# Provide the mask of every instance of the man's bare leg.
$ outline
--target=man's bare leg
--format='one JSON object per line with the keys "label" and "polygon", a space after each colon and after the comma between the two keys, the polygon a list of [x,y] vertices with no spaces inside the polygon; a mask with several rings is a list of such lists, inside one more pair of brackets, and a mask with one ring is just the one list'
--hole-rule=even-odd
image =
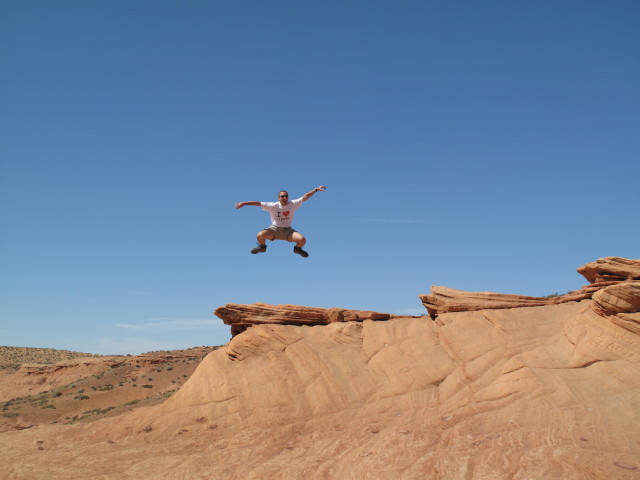
{"label": "man's bare leg", "polygon": [[272,240],[275,238],[275,234],[271,231],[266,229],[258,233],[256,238],[259,245],[251,250],[251,253],[254,254],[266,252],[266,240]]}
{"label": "man's bare leg", "polygon": [[306,238],[301,233],[297,232],[293,232],[289,237],[289,242],[295,242],[296,246],[293,248],[294,253],[298,254],[305,258],[308,257],[308,253],[301,248],[306,244]]}
{"label": "man's bare leg", "polygon": [[306,244],[306,238],[301,233],[297,232],[293,232],[289,237],[288,241],[291,242],[295,242],[297,247],[301,248],[302,247]]}
{"label": "man's bare leg", "polygon": [[265,245],[265,241],[268,240],[274,240],[275,236],[275,233],[270,230],[266,229],[261,231],[257,234],[257,240],[260,245]]}

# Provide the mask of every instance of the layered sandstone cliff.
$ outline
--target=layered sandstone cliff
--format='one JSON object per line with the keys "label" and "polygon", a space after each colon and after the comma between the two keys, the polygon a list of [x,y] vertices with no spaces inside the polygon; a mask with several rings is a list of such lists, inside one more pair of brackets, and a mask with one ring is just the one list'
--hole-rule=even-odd
{"label": "layered sandstone cliff", "polygon": [[432,286],[430,294],[418,295],[433,320],[442,313],[527,307],[558,304],[595,298],[597,306],[596,311],[603,316],[617,315],[613,320],[637,330],[638,324],[637,312],[639,311],[637,303],[633,300],[637,295],[638,282],[640,282],[640,260],[626,259],[618,257],[607,257],[584,265],[576,270],[591,283],[581,289],[562,295],[543,297],[536,297],[487,292],[467,292],[441,286]]}
{"label": "layered sandstone cliff", "polygon": [[85,426],[40,428],[0,434],[1,478],[97,478],[131,479],[222,478],[234,480],[357,479],[602,479],[631,480],[640,477],[640,333],[619,320],[634,322],[640,299],[635,277],[608,281],[585,298],[546,304],[437,312],[436,322],[426,317],[396,317],[377,322],[374,318],[311,324],[288,324],[241,317],[246,330],[206,357],[187,383],[163,404]]}
{"label": "layered sandstone cliff", "polygon": [[213,312],[226,324],[231,326],[232,337],[243,332],[252,325],[271,324],[308,326],[319,325],[326,325],[330,323],[340,322],[374,320],[382,321],[399,316],[385,313],[359,310],[351,310],[339,308],[321,308],[292,305],[272,305],[260,303],[250,305],[236,304],[227,304],[223,307],[219,307]]}

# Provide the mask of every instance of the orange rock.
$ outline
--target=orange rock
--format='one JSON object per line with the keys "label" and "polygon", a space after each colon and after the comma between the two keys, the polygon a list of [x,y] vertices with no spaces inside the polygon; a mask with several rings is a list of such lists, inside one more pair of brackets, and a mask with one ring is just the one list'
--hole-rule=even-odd
{"label": "orange rock", "polygon": [[603,288],[593,295],[594,309],[597,313],[607,318],[614,323],[622,327],[635,333],[640,334],[640,281],[636,282],[625,282]]}
{"label": "orange rock", "polygon": [[640,374],[640,337],[594,313],[591,300],[538,307],[443,313],[437,323],[418,318],[393,318],[388,321],[338,322],[312,328],[277,324],[255,325],[206,357],[185,385],[162,404],[84,425],[49,425],[0,434],[0,478],[88,478],[148,479],[201,478],[293,480],[298,479],[490,479],[636,479],[640,470],[638,459]]}
{"label": "orange rock", "polygon": [[640,259],[628,259],[617,257],[606,257],[586,264],[578,269],[578,273],[582,274],[590,283],[594,283],[602,281],[615,281],[640,280]]}
{"label": "orange rock", "polygon": [[577,271],[592,283],[579,290],[573,291],[564,295],[544,297],[536,297],[486,292],[467,292],[442,286],[432,286],[430,294],[419,295],[431,318],[435,319],[439,313],[473,311],[488,309],[499,309],[551,305],[582,300],[590,298],[597,292],[607,287],[631,280],[640,280],[640,260],[633,260],[617,257],[606,257],[580,267]]}
{"label": "orange rock", "polygon": [[335,308],[322,308],[291,305],[273,305],[261,303],[253,304],[228,304],[215,310],[214,314],[222,319],[224,323],[231,326],[232,337],[244,331],[252,325],[267,324],[302,325],[324,325],[337,322],[373,320],[388,320],[398,316],[385,313],[370,311]]}
{"label": "orange rock", "polygon": [[559,297],[543,298],[482,292],[468,293],[436,286],[423,300],[428,308],[440,309],[437,322],[355,310],[313,308],[290,305],[226,305],[215,311],[232,328],[249,330],[208,355],[181,389],[163,403],[85,425],[49,425],[0,434],[0,478],[94,478],[150,479],[203,478],[293,480],[338,479],[343,480],[440,478],[453,479],[526,478],[580,480],[588,478],[625,480],[638,479],[640,434],[640,331],[629,327],[638,314],[638,281],[625,279],[609,270],[587,288]]}
{"label": "orange rock", "polygon": [[598,291],[593,295],[593,299],[605,312],[610,314],[627,313],[633,313],[640,312],[640,281],[636,282],[625,282],[610,286]]}
{"label": "orange rock", "polygon": [[502,309],[551,305],[590,298],[591,293],[586,291],[576,291],[562,296],[546,297],[537,297],[487,292],[467,292],[442,286],[432,286],[430,295],[419,295],[431,318],[435,319],[438,314],[450,312],[456,312],[473,311],[489,309]]}

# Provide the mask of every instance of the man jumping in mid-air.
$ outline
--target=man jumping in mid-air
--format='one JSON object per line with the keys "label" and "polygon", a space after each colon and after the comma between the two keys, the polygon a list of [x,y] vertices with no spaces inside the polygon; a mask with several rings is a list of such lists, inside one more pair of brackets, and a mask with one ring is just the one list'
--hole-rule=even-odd
{"label": "man jumping in mid-air", "polygon": [[303,196],[297,199],[290,201],[288,199],[288,193],[285,189],[279,192],[277,202],[261,202],[253,201],[236,203],[234,208],[238,209],[248,205],[253,206],[259,206],[264,210],[269,211],[272,225],[266,229],[260,231],[257,235],[258,246],[251,250],[252,255],[266,251],[267,247],[265,243],[266,240],[284,240],[297,243],[292,252],[307,258],[309,253],[302,249],[306,242],[306,238],[300,233],[293,229],[291,225],[295,211],[307,200],[313,196],[317,191],[325,191],[326,187],[322,185],[307,193]]}

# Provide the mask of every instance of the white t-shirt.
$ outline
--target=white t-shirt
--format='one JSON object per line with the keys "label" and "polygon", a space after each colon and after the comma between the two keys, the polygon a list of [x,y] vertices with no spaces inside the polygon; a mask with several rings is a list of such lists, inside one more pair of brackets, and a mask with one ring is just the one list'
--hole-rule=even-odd
{"label": "white t-shirt", "polygon": [[294,212],[302,205],[303,201],[302,197],[297,199],[290,201],[284,206],[279,202],[261,202],[261,208],[269,212],[270,214],[272,225],[279,227],[290,227],[294,216]]}

